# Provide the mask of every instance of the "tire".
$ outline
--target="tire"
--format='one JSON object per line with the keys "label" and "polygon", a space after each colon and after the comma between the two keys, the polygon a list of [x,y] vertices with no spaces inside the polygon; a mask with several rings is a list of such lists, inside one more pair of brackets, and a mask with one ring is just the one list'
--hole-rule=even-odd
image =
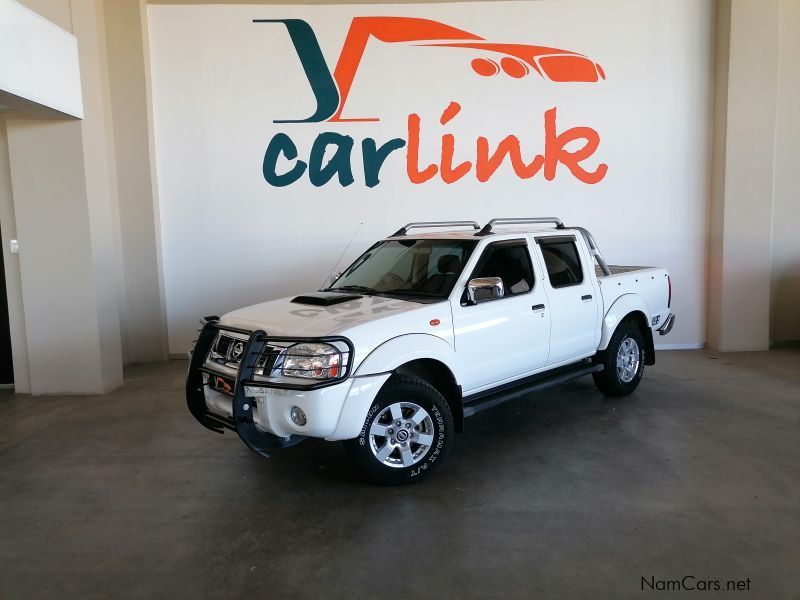
{"label": "tire", "polygon": [[394,375],[383,387],[368,411],[364,424],[358,437],[344,442],[347,452],[363,475],[372,482],[382,485],[398,485],[418,482],[440,467],[452,446],[454,431],[452,412],[445,399],[433,386],[419,378],[403,375]]}
{"label": "tire", "polygon": [[634,321],[626,318],[617,328],[612,336],[606,349],[598,354],[595,360],[604,365],[603,371],[593,373],[594,384],[602,392],[611,396],[624,396],[633,392],[639,384],[643,375],[645,360],[645,348],[643,335],[640,329]]}

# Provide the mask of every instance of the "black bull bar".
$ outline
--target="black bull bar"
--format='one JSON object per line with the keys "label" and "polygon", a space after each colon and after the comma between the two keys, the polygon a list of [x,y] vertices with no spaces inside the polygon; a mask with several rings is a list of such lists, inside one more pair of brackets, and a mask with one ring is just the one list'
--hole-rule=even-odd
{"label": "black bull bar", "polygon": [[[343,376],[335,380],[302,386],[254,381],[254,375],[259,357],[267,350],[269,341],[343,342],[347,345],[350,359],[353,355],[352,341],[342,337],[300,338],[268,337],[264,330],[250,331],[218,324],[218,317],[206,317],[191,356],[186,385],[186,398],[189,411],[204,427],[221,434],[227,429],[235,432],[250,449],[263,456],[269,456],[270,451],[295,445],[304,440],[305,436],[295,435],[285,438],[257,429],[253,417],[253,401],[245,396],[245,386],[273,387],[277,388],[311,390],[341,382],[349,375],[351,359]],[[205,399],[203,373],[225,376],[225,373],[216,373],[205,367],[206,359],[219,331],[226,331],[248,335],[235,381],[232,403],[232,419],[212,413],[208,409]]]}

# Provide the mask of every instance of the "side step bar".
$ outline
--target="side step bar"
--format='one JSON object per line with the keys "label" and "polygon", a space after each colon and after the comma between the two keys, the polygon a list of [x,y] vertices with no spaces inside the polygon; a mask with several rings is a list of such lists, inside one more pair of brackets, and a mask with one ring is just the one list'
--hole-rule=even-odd
{"label": "side step bar", "polygon": [[482,411],[499,405],[529,393],[539,391],[562,384],[589,374],[603,370],[603,364],[593,364],[589,362],[583,362],[544,374],[539,374],[464,398],[463,413],[464,417],[470,416]]}

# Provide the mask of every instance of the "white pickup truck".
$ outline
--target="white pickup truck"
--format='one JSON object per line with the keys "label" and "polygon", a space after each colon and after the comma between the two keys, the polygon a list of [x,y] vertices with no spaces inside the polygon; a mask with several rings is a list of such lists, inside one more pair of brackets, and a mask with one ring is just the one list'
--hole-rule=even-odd
{"label": "white pickup truck", "polygon": [[[350,456],[369,479],[380,484],[399,484],[420,480],[442,464],[467,416],[530,392],[591,374],[600,392],[617,396],[631,393],[641,381],[644,366],[654,364],[653,331],[667,335],[673,326],[669,273],[664,268],[607,266],[591,234],[581,227],[567,227],[557,218],[494,219],[482,228],[471,221],[412,223],[373,245],[322,291],[261,303],[217,317],[206,317],[191,357],[186,390],[189,409],[201,424],[221,434],[226,429],[237,432],[248,447],[262,455],[312,437],[343,441]],[[410,231],[443,227],[448,231],[412,235]]]}

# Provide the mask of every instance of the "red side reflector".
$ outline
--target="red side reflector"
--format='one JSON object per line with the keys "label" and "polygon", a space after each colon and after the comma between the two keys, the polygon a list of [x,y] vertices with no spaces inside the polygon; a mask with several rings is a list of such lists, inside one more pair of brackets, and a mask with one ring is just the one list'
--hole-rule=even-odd
{"label": "red side reflector", "polygon": [[440,324],[440,320],[438,319],[433,319],[429,322],[431,326],[437,326]]}
{"label": "red side reflector", "polygon": [[671,306],[672,288],[671,281],[671,277],[668,276],[668,308],[672,307]]}

